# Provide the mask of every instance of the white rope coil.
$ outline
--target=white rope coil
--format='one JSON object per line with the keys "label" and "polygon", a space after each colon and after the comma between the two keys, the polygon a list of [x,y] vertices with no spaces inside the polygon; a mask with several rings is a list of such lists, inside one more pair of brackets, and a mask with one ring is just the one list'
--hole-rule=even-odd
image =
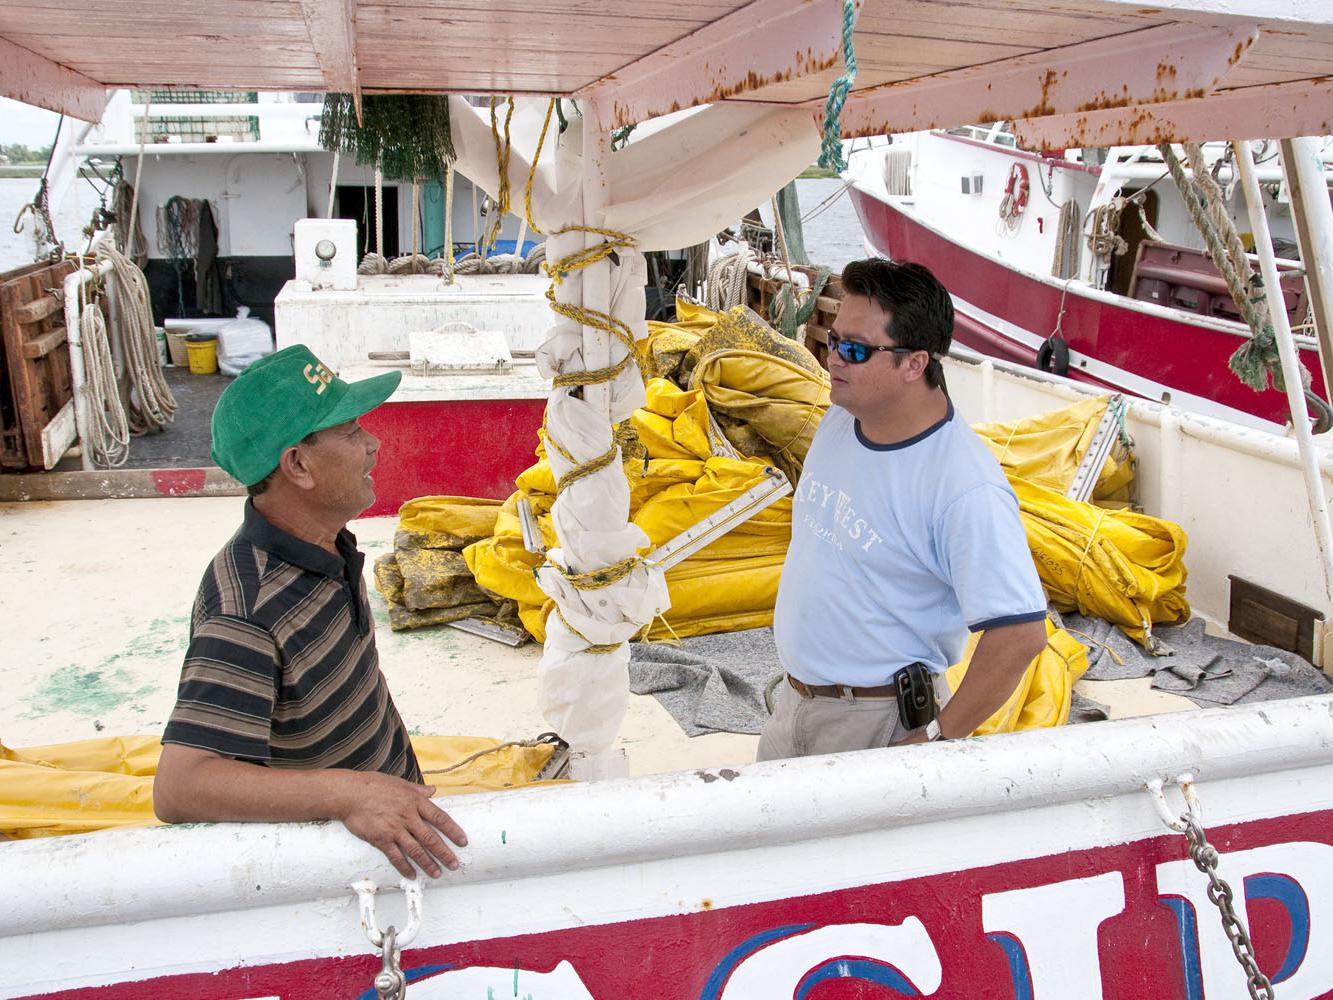
{"label": "white rope coil", "polygon": [[86,377],[86,393],[90,423],[84,436],[85,444],[95,465],[103,467],[119,467],[127,460],[130,432],[118,385],[106,325],[101,310],[95,302],[81,301],[79,326]]}
{"label": "white rope coil", "polygon": [[706,304],[709,309],[715,311],[725,311],[745,302],[745,290],[748,264],[756,258],[752,251],[746,248],[718,258],[709,266],[705,294]]}
{"label": "white rope coil", "polygon": [[128,420],[131,431],[137,435],[160,430],[174,420],[177,404],[163,373],[149,299],[149,289],[142,271],[107,240],[97,248],[97,260],[112,265],[108,287],[112,302],[112,317],[118,328],[129,382]]}

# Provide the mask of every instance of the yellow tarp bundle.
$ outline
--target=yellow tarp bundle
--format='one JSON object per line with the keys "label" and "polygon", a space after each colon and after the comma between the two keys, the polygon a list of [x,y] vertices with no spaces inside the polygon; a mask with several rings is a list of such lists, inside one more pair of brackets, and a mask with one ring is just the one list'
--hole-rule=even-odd
{"label": "yellow tarp bundle", "polygon": [[1112,510],[1070,500],[1060,494],[1022,480],[1012,480],[1035,564],[1049,599],[1059,611],[1074,611],[1111,621],[1137,642],[1146,643],[1146,624],[1174,624],[1188,620],[1191,612],[1184,592],[1187,573],[1183,560],[1187,542],[1183,529],[1173,523],[1129,510]]}
{"label": "yellow tarp bundle", "polygon": [[387,602],[390,628],[396,631],[447,623],[464,618],[484,619],[495,626],[511,630],[520,638],[525,638],[514,620],[517,607],[480,590],[461,553],[462,548],[493,535],[501,505],[500,501],[450,496],[431,496],[414,499],[400,509],[400,524],[394,538],[394,551],[381,555],[374,564],[374,583]]}
{"label": "yellow tarp bundle", "polygon": [[[777,583],[790,535],[790,498],[778,502],[666,573],[672,605],[666,616],[669,627],[658,620],[649,631],[650,639],[746,629],[771,624]],[[649,458],[646,471],[642,463],[629,463],[626,470],[631,482],[630,515],[657,546],[731,502],[764,479],[764,463],[753,460],[708,456],[706,450],[691,457]],[[466,548],[463,555],[481,587],[518,602],[520,621],[539,641],[544,639],[544,622],[553,605],[537,585],[532,571],[541,558],[524,550],[517,513],[518,498],[527,497],[549,548],[557,544],[548,514],[555,499],[555,483],[545,458],[518,477],[519,491],[502,506],[493,537]],[[683,393],[661,379],[650,385],[649,407],[660,405],[659,416],[670,426],[660,431],[676,443],[675,453],[701,430],[689,411],[697,392]],[[641,435],[652,456],[654,444]],[[668,415],[674,408],[680,415],[673,421]]]}
{"label": "yellow tarp bundle", "polygon": [[1133,494],[1134,466],[1127,447],[1119,436],[1093,490],[1094,503],[1077,502],[1064,496],[1112,397],[1100,397],[1008,424],[979,424],[974,427],[1001,463],[1019,499],[1020,511],[1038,573],[1050,601],[1059,611],[1073,611],[1110,620],[1141,645],[1146,642],[1145,624],[1172,624],[1188,620],[1191,611],[1185,597],[1187,537],[1177,524],[1122,508]]}
{"label": "yellow tarp bundle", "polygon": [[[162,746],[157,736],[103,738],[13,750],[0,744],[0,839],[22,839],[83,833],[110,828],[157,825],[152,808],[152,784]],[[501,741],[482,737],[419,736],[410,738],[427,783],[437,786],[437,794],[444,795],[500,790],[530,784],[553,753],[550,745],[504,747],[474,760],[446,774],[435,773],[477,752],[501,745]]]}
{"label": "yellow tarp bundle", "polygon": [[[1071,635],[1046,619],[1047,643],[1041,654],[1036,657],[1015,690],[1002,706],[972,733],[976,736],[1063,725],[1068,721],[1074,685],[1088,669],[1087,649]],[[956,691],[967,671],[982,633],[975,633],[970,637],[962,660],[947,670],[946,679],[951,691]]]}
{"label": "yellow tarp bundle", "polygon": [[[1068,491],[1078,465],[1084,456],[1112,397],[1100,396],[1056,410],[1008,423],[982,423],[973,425],[974,431],[985,441],[1010,480],[1022,479],[1061,493]],[[1124,502],[1131,499],[1134,474],[1132,458],[1123,440],[1118,439],[1101,472],[1092,496],[1098,502]]]}
{"label": "yellow tarp bundle", "polygon": [[[630,486],[630,517],[657,547],[764,481],[764,467],[775,464],[791,475],[798,474],[818,422],[828,405],[828,377],[805,349],[756,324],[739,309],[722,315],[680,302],[681,321],[675,324],[650,323],[644,353],[652,370],[679,377],[688,371],[687,390],[663,376],[649,379],[645,404],[631,417],[631,425],[647,452],[647,461],[629,460],[624,467]],[[650,641],[771,625],[779,575],[790,538],[791,501],[786,497],[673,568],[665,575],[672,606],[646,633]],[[517,477],[517,491],[500,509],[492,537],[465,548],[464,556],[480,587],[518,602],[520,619],[532,635],[542,641],[546,617],[553,607],[531,574],[540,559],[524,550],[516,509],[519,498],[528,499],[548,547],[557,545],[548,515],[555,498],[555,481],[541,447],[538,462]],[[412,501],[402,509],[418,524],[433,523]],[[440,517],[439,527],[447,531],[448,516]]]}

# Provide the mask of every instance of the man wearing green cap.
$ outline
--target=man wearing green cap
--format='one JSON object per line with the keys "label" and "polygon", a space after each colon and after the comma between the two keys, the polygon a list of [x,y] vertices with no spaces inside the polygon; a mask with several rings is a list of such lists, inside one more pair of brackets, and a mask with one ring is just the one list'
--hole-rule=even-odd
{"label": "man wearing green cap", "polygon": [[434,878],[459,863],[441,834],[462,847],[467,841],[460,827],[434,804],[378,663],[373,624],[362,573],[364,559],[346,525],[375,501],[371,476],[380,443],[357,420],[390,397],[402,377],[397,371],[350,384],[336,377],[304,346],[293,345],[251,365],[222,395],[212,417],[213,459],[249,489],[243,525],[212,562],[199,587],[176,705],[167,725],[154,788],[154,809],[162,821],[300,821],[337,818],[353,833],[380,849],[403,876],[414,877],[413,862]]}

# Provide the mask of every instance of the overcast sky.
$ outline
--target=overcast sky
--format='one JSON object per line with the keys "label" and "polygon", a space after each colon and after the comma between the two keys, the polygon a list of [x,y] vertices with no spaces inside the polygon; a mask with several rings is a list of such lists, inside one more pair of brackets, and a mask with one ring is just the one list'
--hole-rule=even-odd
{"label": "overcast sky", "polygon": [[0,144],[19,143],[34,149],[49,145],[53,139],[59,118],[58,114],[5,98],[0,98]]}

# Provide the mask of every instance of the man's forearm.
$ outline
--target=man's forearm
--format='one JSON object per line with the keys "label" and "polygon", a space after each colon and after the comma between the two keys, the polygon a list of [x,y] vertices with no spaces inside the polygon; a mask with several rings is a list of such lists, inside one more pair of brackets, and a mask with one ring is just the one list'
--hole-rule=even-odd
{"label": "man's forearm", "polygon": [[968,669],[961,684],[939,716],[942,734],[947,738],[960,738],[969,735],[1003,705],[1017,687],[1030,663],[1043,649],[1046,641],[1044,621],[1010,625],[986,631],[975,649]]}
{"label": "man's forearm", "polygon": [[289,770],[268,768],[173,744],[165,744],[154,786],[154,811],[164,822],[287,821],[294,822],[343,818],[346,804],[359,772],[347,770]]}
{"label": "man's forearm", "polygon": [[154,812],[165,822],[214,821],[292,822],[339,819],[351,833],[379,848],[404,878],[416,875],[413,863],[432,877],[439,877],[442,866],[456,870],[458,859],[440,834],[462,847],[468,840],[459,826],[429,798],[435,789],[380,772],[343,769],[284,770],[261,767],[176,744],[165,744],[154,785]]}

